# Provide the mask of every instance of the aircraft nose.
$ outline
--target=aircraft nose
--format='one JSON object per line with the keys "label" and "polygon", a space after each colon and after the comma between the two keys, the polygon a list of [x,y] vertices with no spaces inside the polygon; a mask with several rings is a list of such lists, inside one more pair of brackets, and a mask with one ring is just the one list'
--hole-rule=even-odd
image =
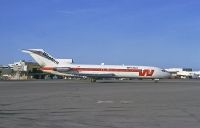
{"label": "aircraft nose", "polygon": [[161,74],[162,78],[170,78],[171,76],[171,74],[167,71],[163,69],[161,69],[161,72],[162,76]]}
{"label": "aircraft nose", "polygon": [[168,72],[166,72],[165,77],[166,78],[170,78],[171,76],[172,75]]}

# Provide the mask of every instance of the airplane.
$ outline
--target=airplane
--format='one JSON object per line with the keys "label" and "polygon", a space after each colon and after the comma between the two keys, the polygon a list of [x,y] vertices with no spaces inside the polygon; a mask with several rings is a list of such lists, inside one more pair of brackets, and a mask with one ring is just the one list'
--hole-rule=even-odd
{"label": "airplane", "polygon": [[183,79],[189,78],[192,79],[196,79],[200,78],[200,71],[192,71],[192,69],[188,68],[170,68],[168,69],[164,69],[167,71],[171,74],[172,77],[177,78],[175,77]]}
{"label": "airplane", "polygon": [[103,65],[105,64],[98,65],[78,64],[74,64],[72,59],[56,59],[48,53],[46,52],[42,49],[24,49],[21,51],[27,53],[41,66],[41,70],[45,72],[53,74],[62,76],[79,77],[85,77],[90,78],[91,82],[96,82],[97,79],[102,78],[129,78],[148,79],[156,80],[154,81],[157,82],[161,79],[170,77],[170,73],[163,69],[157,67],[143,66],[136,66],[132,65],[128,66],[122,65]]}
{"label": "airplane", "polygon": [[[194,76],[194,78],[199,78],[200,78],[200,71],[194,71],[192,72]],[[195,76],[196,76],[197,77],[195,77]]]}

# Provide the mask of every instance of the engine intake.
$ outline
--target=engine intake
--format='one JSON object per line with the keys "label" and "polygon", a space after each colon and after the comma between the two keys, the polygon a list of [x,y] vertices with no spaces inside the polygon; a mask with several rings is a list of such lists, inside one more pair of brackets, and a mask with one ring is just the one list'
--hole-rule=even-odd
{"label": "engine intake", "polygon": [[54,71],[62,72],[66,72],[70,70],[70,68],[68,67],[56,67],[58,68],[54,68]]}

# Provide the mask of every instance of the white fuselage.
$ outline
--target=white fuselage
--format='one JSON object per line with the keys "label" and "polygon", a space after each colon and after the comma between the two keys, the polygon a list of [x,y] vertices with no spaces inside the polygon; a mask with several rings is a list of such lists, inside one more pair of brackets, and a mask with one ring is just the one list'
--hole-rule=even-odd
{"label": "white fuselage", "polygon": [[[82,76],[95,77],[115,77],[132,78],[145,78],[154,79],[159,78],[157,79],[164,78],[169,78],[170,74],[164,70],[161,69],[156,67],[142,66],[136,66],[130,65],[132,66],[118,65],[94,65],[76,64],[70,64],[66,65],[62,65],[54,67],[43,67],[42,70],[47,72],[51,72],[52,70],[55,74],[57,72],[62,73],[67,75],[70,74]],[[60,68],[65,69],[67,70],[60,71],[56,69],[61,69]]]}

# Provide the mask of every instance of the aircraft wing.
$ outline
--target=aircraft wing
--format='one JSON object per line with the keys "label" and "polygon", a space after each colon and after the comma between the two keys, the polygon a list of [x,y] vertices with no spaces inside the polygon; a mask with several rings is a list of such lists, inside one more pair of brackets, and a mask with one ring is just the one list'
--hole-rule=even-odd
{"label": "aircraft wing", "polygon": [[49,70],[41,70],[48,73],[57,75],[62,76],[69,76],[70,77],[75,75],[63,73],[57,71]]}
{"label": "aircraft wing", "polygon": [[93,77],[101,78],[104,77],[102,78],[109,77],[114,77],[115,75],[116,74],[108,73],[104,73],[100,74],[79,74],[79,76]]}

